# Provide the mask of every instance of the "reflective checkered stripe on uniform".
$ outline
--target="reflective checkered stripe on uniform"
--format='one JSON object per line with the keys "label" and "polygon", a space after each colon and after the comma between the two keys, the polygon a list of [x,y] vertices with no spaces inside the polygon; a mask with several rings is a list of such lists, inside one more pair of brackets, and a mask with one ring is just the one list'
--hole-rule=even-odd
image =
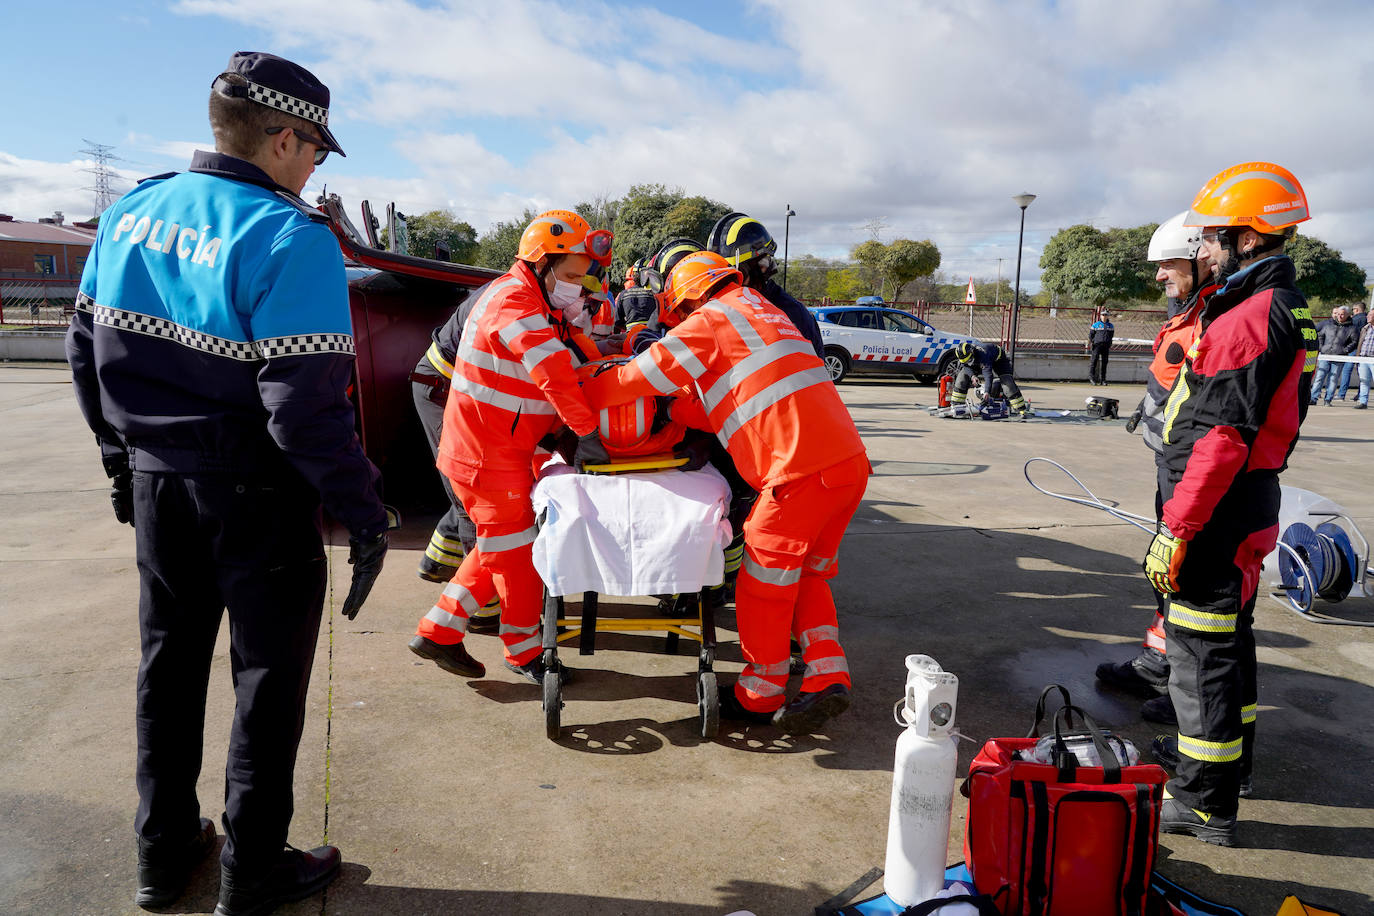
{"label": "reflective checkered stripe on uniform", "polygon": [[791,660],[785,659],[779,662],[767,664],[747,663],[736,684],[736,697],[743,707],[754,712],[774,712],[783,705],[785,691]]}
{"label": "reflective checkered stripe on uniform", "polygon": [[1206,763],[1227,763],[1238,761],[1241,756],[1243,739],[1239,737],[1225,741],[1213,741],[1191,737],[1178,733],[1178,749],[1181,754]]}
{"label": "reflective checkered stripe on uniform", "polygon": [[467,552],[460,540],[445,537],[436,529],[432,534],[428,545],[425,551],[425,556],[431,560],[445,566],[458,567]]}
{"label": "reflective checkered stripe on uniform", "polygon": [[423,618],[439,629],[452,631],[449,639],[435,639],[434,634],[421,632],[424,636],[442,644],[451,644],[459,640],[466,631],[469,620],[480,608],[478,601],[467,588],[453,580],[444,588],[437,602]]}
{"label": "reflective checkered stripe on uniform", "polygon": [[1227,614],[1204,611],[1189,607],[1177,601],[1170,601],[1168,608],[1168,621],[1171,625],[1201,633],[1222,634],[1235,632],[1237,621],[1236,613]]}

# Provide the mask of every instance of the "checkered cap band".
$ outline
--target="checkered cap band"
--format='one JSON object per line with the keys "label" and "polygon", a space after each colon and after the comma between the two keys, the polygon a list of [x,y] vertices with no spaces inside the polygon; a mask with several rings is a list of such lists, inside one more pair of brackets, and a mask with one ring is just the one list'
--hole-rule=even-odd
{"label": "checkered cap band", "polygon": [[120,309],[98,305],[83,293],[78,295],[76,309],[93,314],[94,323],[130,332],[167,339],[196,350],[240,361],[256,361],[294,355],[325,353],[355,354],[353,337],[348,334],[327,333],[292,335],[245,342],[233,341],[184,327],[168,320]]}
{"label": "checkered cap band", "polygon": [[275,108],[284,112],[324,126],[328,126],[328,109],[323,107],[251,81],[247,81],[248,99]]}

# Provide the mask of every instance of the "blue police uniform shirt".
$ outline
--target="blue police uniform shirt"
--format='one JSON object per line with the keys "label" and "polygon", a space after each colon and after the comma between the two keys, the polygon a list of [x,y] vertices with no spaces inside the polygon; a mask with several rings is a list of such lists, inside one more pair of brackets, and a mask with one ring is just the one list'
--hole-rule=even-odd
{"label": "blue police uniform shirt", "polygon": [[351,377],[354,348],[342,254],[330,229],[301,201],[252,164],[223,154],[196,152],[190,172],[144,180],[105,212],[82,278],[68,349],[80,404],[102,445],[108,471],[118,466],[121,451],[132,450],[137,469],[176,472],[279,472],[283,458],[317,488],[327,508],[356,534],[371,535],[385,529],[376,470],[364,456],[354,430],[353,408],[344,393]]}

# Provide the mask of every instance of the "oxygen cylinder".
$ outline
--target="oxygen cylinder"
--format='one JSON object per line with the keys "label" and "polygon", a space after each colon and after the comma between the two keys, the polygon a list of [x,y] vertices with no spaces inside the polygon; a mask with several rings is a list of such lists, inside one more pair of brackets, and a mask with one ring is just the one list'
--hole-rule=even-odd
{"label": "oxygen cylinder", "polygon": [[895,903],[906,908],[933,897],[943,889],[957,759],[956,740],[953,734],[958,682],[956,675],[943,671],[938,663],[926,655],[910,655],[906,657],[907,677],[905,695],[894,707],[894,718],[906,729],[897,741],[885,866],[885,893]]}

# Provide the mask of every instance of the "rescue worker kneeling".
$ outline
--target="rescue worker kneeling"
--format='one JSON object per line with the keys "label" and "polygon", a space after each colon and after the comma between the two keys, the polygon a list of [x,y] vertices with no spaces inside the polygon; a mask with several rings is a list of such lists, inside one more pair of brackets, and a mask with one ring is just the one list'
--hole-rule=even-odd
{"label": "rescue worker kneeling", "polygon": [[562,423],[579,435],[574,460],[578,465],[608,460],[597,433],[597,419],[579,389],[574,366],[597,356],[596,347],[564,319],[564,311],[583,309],[582,281],[593,261],[605,266],[611,257],[611,233],[592,229],[576,212],[557,210],[542,214],[524,230],[512,269],[489,285],[474,307],[456,354],[437,463],[476,526],[476,543],[435,605],[419,623],[410,650],[463,677],[482,677],[486,670],[461,644],[471,617],[496,595],[502,607],[500,632],[507,667],[531,682],[542,682],[540,623],[543,587],[531,560],[536,528],[530,497],[534,481],[533,461],[538,441]]}
{"label": "rescue worker kneeling", "polygon": [[955,357],[960,366],[950,397],[951,405],[957,409],[967,405],[967,392],[980,373],[989,397],[995,397],[999,389],[1009,400],[1011,409],[1015,411],[1023,418],[1031,416],[1031,411],[1015,381],[1011,359],[1004,349],[994,344],[976,345],[965,341],[955,348]]}
{"label": "rescue worker kneeling", "polygon": [[[750,722],[771,721],[790,734],[808,734],[850,706],[850,675],[838,638],[835,606],[827,581],[836,574],[839,542],[863,495],[870,469],[863,443],[822,362],[797,327],[762,295],[741,285],[741,275],[714,252],[699,252],[683,258],[671,272],[664,291],[665,307],[678,319],[664,337],[628,363],[586,382],[583,392],[597,408],[622,403],[647,395],[691,392],[674,403],[673,417],[687,425],[714,432],[732,457],[742,477],[761,494],[744,524],[746,553],[736,589],[736,618],[746,666],[733,691],[722,695],[721,715]],[[792,635],[801,643],[805,667],[801,691],[790,703],[784,703]]]}

